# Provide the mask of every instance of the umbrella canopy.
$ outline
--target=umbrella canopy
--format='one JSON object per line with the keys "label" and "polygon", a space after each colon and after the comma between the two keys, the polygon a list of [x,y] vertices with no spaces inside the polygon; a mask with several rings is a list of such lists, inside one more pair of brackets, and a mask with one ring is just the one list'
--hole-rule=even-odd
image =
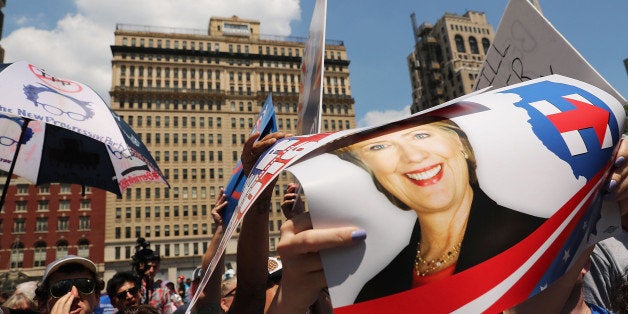
{"label": "umbrella canopy", "polygon": [[78,184],[100,188],[120,195],[131,184],[140,182],[155,181],[168,184],[150,153],[134,131],[118,115],[114,113],[92,89],[81,83],[52,76],[44,70],[21,60],[15,63],[0,65],[0,169],[9,172],[0,206],[2,206],[11,175],[16,174],[36,184],[55,182]]}

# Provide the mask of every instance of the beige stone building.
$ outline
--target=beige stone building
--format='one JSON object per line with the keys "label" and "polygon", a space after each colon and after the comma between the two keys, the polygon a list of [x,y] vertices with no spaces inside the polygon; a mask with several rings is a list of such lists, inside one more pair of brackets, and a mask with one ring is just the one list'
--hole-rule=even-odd
{"label": "beige stone building", "polygon": [[[200,262],[215,228],[211,216],[211,210],[221,187],[226,186],[241,152],[241,148],[268,94],[272,92],[279,130],[292,133],[296,131],[301,58],[306,38],[271,36],[260,34],[260,21],[232,18],[211,17],[208,31],[131,25],[117,25],[112,53],[112,71],[111,106],[139,134],[168,178],[171,188],[153,183],[134,185],[120,199],[109,193],[107,200],[105,242],[106,279],[118,270],[129,270],[137,236],[145,237],[162,257],[161,277],[172,281],[179,273],[187,277]],[[325,56],[324,97],[322,131],[333,131],[355,127],[354,99],[351,95],[347,52],[342,41],[327,41]],[[290,178],[283,173],[275,189],[270,222],[270,249],[274,251],[279,239],[279,231],[283,218],[279,205]],[[237,233],[227,247],[227,265],[234,265]]]}
{"label": "beige stone building", "polygon": [[415,15],[411,15],[415,41],[414,49],[407,59],[408,66],[412,87],[412,113],[434,106],[472,91],[473,85],[478,75],[487,52],[494,38],[493,28],[487,21],[484,13],[475,11],[469,11],[462,15],[447,13],[433,25],[427,22],[417,27]]}

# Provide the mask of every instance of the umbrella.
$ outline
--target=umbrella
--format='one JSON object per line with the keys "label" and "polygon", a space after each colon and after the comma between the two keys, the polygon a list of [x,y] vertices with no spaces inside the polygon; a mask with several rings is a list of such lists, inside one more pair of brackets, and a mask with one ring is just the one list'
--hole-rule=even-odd
{"label": "umbrella", "polygon": [[53,76],[44,70],[26,62],[22,61],[9,64],[0,64],[0,170],[8,171],[8,175],[0,203],[2,208],[12,174],[20,176],[36,184],[55,182],[79,184],[103,189],[121,196],[123,191],[131,184],[140,182],[155,181],[168,184],[153,158],[136,133],[114,112],[105,103],[93,90],[81,83]]}

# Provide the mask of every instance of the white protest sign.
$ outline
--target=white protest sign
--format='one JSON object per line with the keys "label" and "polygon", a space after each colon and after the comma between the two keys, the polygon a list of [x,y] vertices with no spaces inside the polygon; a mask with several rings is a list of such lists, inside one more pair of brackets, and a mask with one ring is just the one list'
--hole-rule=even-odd
{"label": "white protest sign", "polygon": [[493,42],[488,53],[475,85],[475,90],[491,86],[498,88],[522,82],[552,74],[558,74],[577,79],[595,86],[607,92],[625,104],[626,100],[591,66],[569,42],[562,36],[544,16],[526,0],[511,0],[508,5],[500,22]]}

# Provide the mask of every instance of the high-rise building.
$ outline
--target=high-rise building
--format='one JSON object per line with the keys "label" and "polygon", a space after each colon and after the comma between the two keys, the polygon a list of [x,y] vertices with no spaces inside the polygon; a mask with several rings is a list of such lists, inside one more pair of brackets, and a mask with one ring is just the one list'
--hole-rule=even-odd
{"label": "high-rise building", "polygon": [[[99,271],[104,272],[104,233],[105,205],[105,191],[95,188],[85,187],[84,192],[81,186],[55,183],[36,186],[28,183],[25,179],[14,176],[11,181],[3,208],[0,211],[0,292],[11,291],[17,280],[26,280],[41,279],[46,265],[58,258],[71,254],[88,257],[97,265]],[[0,191],[5,188],[7,172],[0,172]]]}
{"label": "high-rise building", "polygon": [[[2,34],[4,18],[4,14],[1,9],[4,7],[5,7],[6,3],[7,0],[0,0],[0,39],[2,38]],[[4,50],[0,44],[0,63],[4,62]]]}
{"label": "high-rise building", "polygon": [[[111,193],[107,199],[107,216],[105,258],[107,271],[129,270],[137,237],[144,237],[162,257],[160,277],[172,280],[180,273],[187,277],[200,262],[215,228],[210,213],[221,188],[226,185],[256,118],[268,94],[272,92],[279,130],[291,133],[296,131],[301,58],[306,38],[272,36],[260,34],[260,22],[234,17],[228,18],[211,17],[208,31],[117,24],[113,46],[111,107],[124,118],[141,137],[168,178],[171,188],[153,183],[133,185],[120,199]],[[327,41],[325,57],[324,97],[322,131],[333,131],[355,127],[354,99],[351,95],[347,51],[342,41]],[[290,179],[283,173],[275,187],[269,224],[271,252],[275,250],[283,217],[279,206]],[[227,264],[233,263],[237,234],[227,247]]]}
{"label": "high-rise building", "polygon": [[407,58],[408,67],[412,86],[412,101],[411,112],[414,113],[468,93],[473,90],[473,84],[478,75],[487,52],[494,38],[494,32],[492,27],[487,21],[484,13],[475,11],[469,11],[462,15],[447,13],[433,25],[427,22],[417,27],[416,18],[413,12],[411,16],[415,42],[414,49]]}

